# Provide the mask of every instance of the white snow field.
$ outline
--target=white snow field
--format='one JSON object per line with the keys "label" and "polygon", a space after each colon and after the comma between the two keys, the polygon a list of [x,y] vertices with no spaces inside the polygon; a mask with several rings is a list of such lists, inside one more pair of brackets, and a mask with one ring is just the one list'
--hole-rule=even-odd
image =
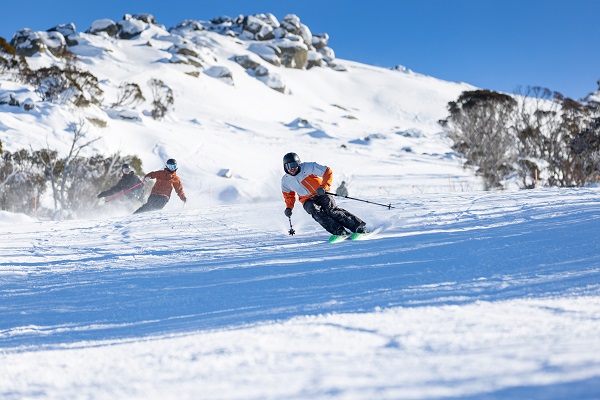
{"label": "white snow field", "polygon": [[[71,145],[70,123],[81,121],[103,122],[86,125],[88,140],[99,139],[81,155],[105,154],[138,155],[146,172],[162,168],[167,158],[176,158],[188,201],[184,208],[175,195],[161,212],[136,215],[111,203],[90,217],[59,221],[37,220],[29,216],[0,212],[0,399],[499,399],[600,399],[600,192],[599,188],[481,191],[481,181],[464,163],[437,122],[447,116],[447,104],[473,85],[445,82],[431,77],[336,59],[337,70],[327,67],[299,70],[270,65],[250,50],[255,43],[205,30],[176,35],[154,24],[130,41],[79,32],[80,45],[68,48],[77,55],[76,65],[95,74],[104,93],[104,105],[85,108],[40,101],[32,88],[0,75],[0,95],[36,106],[31,110],[0,104],[0,139],[4,151],[50,147],[65,155]],[[361,217],[376,234],[363,241],[327,243],[328,234],[297,205],[290,220],[297,234],[291,237],[280,187],[283,154],[291,152],[334,169],[334,189],[344,179],[352,196],[385,206],[338,198],[338,204]],[[162,122],[151,119],[149,79],[161,79],[174,92],[175,104]],[[135,109],[112,109],[120,83],[138,83],[147,100]],[[273,81],[287,85],[285,95],[271,88],[232,60],[245,55],[269,70]],[[178,63],[182,58],[172,45],[195,49],[204,59],[204,68]],[[47,52],[27,59],[32,68],[64,63]],[[233,78],[217,78],[226,66]]]}
{"label": "white snow field", "polygon": [[96,220],[5,223],[0,234],[0,395],[3,399],[38,398],[97,399],[132,398],[166,399],[466,399],[595,399],[600,393],[600,255],[598,251],[600,204],[598,189],[571,189],[489,193],[485,192],[415,195],[391,200],[393,209],[347,200],[339,203],[381,230],[368,240],[327,244],[327,234],[302,211],[291,216],[296,235],[290,237],[280,203],[222,206],[209,209],[172,211]]}

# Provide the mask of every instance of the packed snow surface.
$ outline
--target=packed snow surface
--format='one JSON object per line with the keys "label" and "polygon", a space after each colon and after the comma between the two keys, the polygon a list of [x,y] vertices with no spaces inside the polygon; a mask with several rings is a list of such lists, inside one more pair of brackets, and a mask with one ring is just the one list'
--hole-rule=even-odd
{"label": "packed snow surface", "polygon": [[328,244],[327,234],[298,207],[291,219],[296,235],[292,236],[280,202],[168,211],[103,219],[51,222],[5,221],[0,232],[0,397],[4,399],[32,398],[331,399],[527,398],[532,399],[597,398],[600,393],[600,270],[599,235],[600,202],[596,188],[503,192],[461,192],[372,199],[394,207],[390,208],[344,199],[338,204],[364,218],[377,233],[368,240]]}
{"label": "packed snow surface", "polygon": [[[138,155],[145,173],[162,168],[167,158],[176,158],[188,203],[173,196],[163,211],[133,216],[115,201],[81,219],[52,221],[0,211],[0,399],[517,399],[600,399],[600,204],[598,188],[481,192],[481,180],[456,152],[437,121],[448,116],[447,105],[472,85],[448,82],[405,70],[392,70],[336,59],[336,68],[316,67],[306,70],[277,67],[262,59],[256,43],[208,31],[188,31],[183,38],[153,24],[129,41],[78,32],[79,45],[68,48],[77,55],[76,65],[95,74],[104,93],[103,104],[80,109],[66,102],[42,102],[30,86],[0,76],[0,99],[14,99],[29,107],[0,104],[0,139],[4,151],[50,148],[65,156],[72,144],[70,125],[85,121],[86,140],[95,140],[81,155]],[[290,221],[285,217],[280,185],[283,154],[296,151],[302,160],[331,166],[334,178],[332,190],[346,180],[350,196],[379,204],[337,198],[339,204],[366,221],[375,234],[365,240],[328,244],[328,234],[297,205]],[[150,79],[161,79],[173,92],[175,102],[163,121],[151,119]],[[136,107],[112,107],[122,83],[138,84],[147,100]],[[47,52],[27,59],[32,69],[63,62]],[[202,68],[189,64],[174,45],[197,51]],[[252,72],[233,60],[243,55],[261,64]],[[515,189],[522,179],[513,176],[504,186]],[[48,197],[40,199],[41,206],[53,207]],[[297,235],[289,236],[290,222]]]}

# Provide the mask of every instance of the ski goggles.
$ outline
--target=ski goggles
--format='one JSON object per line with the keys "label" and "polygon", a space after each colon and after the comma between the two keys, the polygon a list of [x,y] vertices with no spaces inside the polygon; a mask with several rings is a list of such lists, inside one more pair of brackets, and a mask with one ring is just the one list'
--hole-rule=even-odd
{"label": "ski goggles", "polygon": [[173,171],[177,170],[177,165],[173,164],[166,164],[166,166],[169,170]]}
{"label": "ski goggles", "polygon": [[131,168],[123,168],[122,171],[124,174],[130,173],[131,172]]}
{"label": "ski goggles", "polygon": [[293,169],[298,168],[299,164],[296,162],[289,162],[284,165],[287,171]]}

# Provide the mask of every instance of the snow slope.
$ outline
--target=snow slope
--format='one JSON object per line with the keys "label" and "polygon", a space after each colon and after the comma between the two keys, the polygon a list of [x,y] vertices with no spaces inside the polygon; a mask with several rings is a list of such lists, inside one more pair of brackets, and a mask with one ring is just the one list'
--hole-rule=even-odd
{"label": "snow slope", "polygon": [[387,199],[395,209],[344,200],[340,204],[382,230],[371,240],[328,244],[326,234],[301,211],[291,216],[296,236],[287,235],[288,225],[277,202],[172,211],[102,220],[4,223],[0,237],[0,396],[6,399],[30,398],[327,399],[430,399],[463,398],[594,399],[600,395],[600,276],[598,246],[600,206],[597,188],[490,193],[478,192],[414,195]]}
{"label": "snow slope", "polygon": [[[79,57],[75,65],[97,76],[104,94],[103,107],[74,108],[66,105],[41,102],[30,87],[0,79],[0,96],[12,95],[22,102],[29,98],[35,101],[35,110],[27,112],[17,107],[0,105],[0,138],[6,151],[50,147],[66,154],[71,145],[70,124],[89,118],[105,122],[104,129],[87,122],[87,139],[102,138],[85,150],[84,154],[136,154],[142,159],[145,172],[162,168],[167,158],[176,158],[191,208],[205,207],[225,203],[251,202],[280,199],[279,180],[282,170],[281,160],[284,154],[295,150],[305,161],[316,161],[331,166],[336,173],[336,185],[343,179],[353,183],[355,194],[387,194],[478,189],[482,184],[470,170],[462,170],[463,162],[453,151],[438,122],[447,116],[447,103],[457,98],[462,91],[473,89],[472,85],[442,81],[432,77],[371,66],[347,60],[335,60],[346,72],[319,66],[306,70],[272,66],[250,50],[253,43],[207,31],[188,32],[184,37],[170,33],[160,26],[152,25],[131,41],[79,32],[79,45],[68,48]],[[152,96],[148,83],[149,79],[160,79],[173,91],[175,103],[165,120],[155,121],[150,116]],[[283,94],[267,86],[233,60],[234,56],[246,56],[258,62],[284,82],[289,93]],[[109,108],[117,99],[118,86],[124,83],[136,83],[141,89],[147,101],[134,109]],[[203,68],[170,62],[181,56],[171,50],[173,45],[193,47],[206,60]],[[26,60],[34,68],[63,62],[49,53],[39,54]],[[205,73],[212,67],[225,67],[231,72],[233,84]],[[391,177],[399,184],[384,186],[381,177]],[[232,171],[232,179],[224,179],[218,175],[223,169]],[[119,117],[121,111],[138,119],[126,121]],[[166,207],[173,210],[181,205],[171,203]]]}
{"label": "snow slope", "polygon": [[[0,95],[34,100],[34,111],[0,104],[0,138],[6,151],[49,146],[65,152],[70,147],[68,124],[87,117],[106,121],[106,128],[89,125],[89,138],[101,137],[89,152],[138,154],[147,171],[161,168],[166,158],[177,158],[189,202],[184,206],[174,197],[162,212],[131,216],[131,211],[105,204],[106,212],[88,220],[37,221],[29,216],[0,213],[0,399],[451,399],[600,399],[600,278],[598,247],[598,188],[493,192],[482,192],[480,182],[454,152],[436,121],[446,117],[446,104],[473,86],[336,59],[345,72],[326,68],[295,70],[264,65],[287,84],[288,95],[271,89],[230,59],[235,55],[253,56],[248,43],[203,30],[185,38],[200,47],[210,67],[227,67],[232,73],[234,85],[198,70],[191,66],[171,63],[170,47],[181,40],[156,25],[130,41],[80,33],[82,44],[70,49],[79,55],[78,66],[93,71],[106,94],[104,106],[79,109],[37,101],[30,87],[0,79]],[[388,208],[342,198],[339,203],[380,231],[370,240],[329,244],[326,233],[298,206],[291,217],[296,236],[289,236],[280,189],[282,155],[296,150],[302,159],[332,166],[335,186],[346,179],[351,196],[395,206]],[[138,119],[125,122],[109,107],[121,82],[138,83],[149,100],[147,80],[161,78],[175,93],[175,108],[163,122],[149,118],[149,101],[134,109],[122,110]],[[59,62],[46,53],[28,60],[33,67]],[[233,171],[230,179],[217,176],[223,168]]]}

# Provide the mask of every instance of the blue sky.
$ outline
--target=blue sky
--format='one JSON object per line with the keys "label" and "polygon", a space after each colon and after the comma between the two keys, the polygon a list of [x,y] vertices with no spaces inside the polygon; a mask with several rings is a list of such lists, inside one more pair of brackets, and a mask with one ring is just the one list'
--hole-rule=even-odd
{"label": "blue sky", "polygon": [[315,33],[327,32],[330,36],[330,45],[337,57],[383,67],[403,65],[416,72],[451,81],[466,82],[482,88],[511,93],[519,86],[543,86],[577,100],[597,89],[600,76],[600,0],[410,0],[375,0],[356,2],[344,0],[245,0],[219,1],[205,0],[196,2],[155,0],[82,1],[78,0],[28,0],[26,8],[21,1],[2,2],[0,18],[0,36],[9,40],[16,31],[25,27],[35,30],[45,30],[58,24],[74,22],[79,31],[86,31],[94,20],[105,18],[120,20],[125,13],[152,13],[160,24],[168,28],[185,19],[207,20],[222,15],[236,16],[240,14],[271,13],[281,20],[286,14],[294,13]]}

